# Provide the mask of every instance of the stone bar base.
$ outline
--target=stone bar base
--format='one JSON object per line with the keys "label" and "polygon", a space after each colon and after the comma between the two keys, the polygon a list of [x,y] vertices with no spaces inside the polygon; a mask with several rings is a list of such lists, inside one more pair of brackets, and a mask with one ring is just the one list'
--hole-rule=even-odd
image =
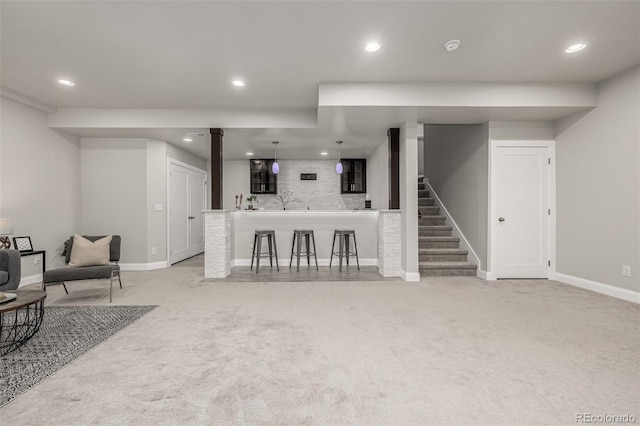
{"label": "stone bar base", "polygon": [[404,275],[401,268],[401,210],[383,210],[379,212],[378,221],[378,263],[379,273],[385,277],[395,276],[402,277]]}
{"label": "stone bar base", "polygon": [[223,278],[227,276],[231,273],[232,259],[232,217],[230,211],[222,210],[209,210],[204,212],[205,252],[205,257],[204,274],[205,278]]}

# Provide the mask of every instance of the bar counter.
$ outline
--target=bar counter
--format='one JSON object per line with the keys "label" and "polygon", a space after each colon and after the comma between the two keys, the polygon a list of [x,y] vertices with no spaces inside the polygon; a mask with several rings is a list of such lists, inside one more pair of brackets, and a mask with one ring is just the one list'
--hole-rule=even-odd
{"label": "bar counter", "polygon": [[279,261],[282,266],[286,260],[287,267],[289,262],[294,229],[314,231],[319,266],[329,264],[333,234],[335,229],[350,229],[355,230],[360,265],[377,265],[378,212],[370,210],[343,211],[327,211],[291,210],[281,211],[267,210],[257,211],[240,211],[232,212],[232,225],[234,230],[233,247],[233,255],[236,266],[250,266],[254,235],[255,230],[266,229],[275,230]]}
{"label": "bar counter", "polygon": [[[267,229],[275,231],[279,262],[281,267],[288,267],[290,256],[294,229],[309,229],[314,231],[317,253],[318,265],[329,265],[334,229],[351,229],[355,231],[360,265],[377,265],[382,276],[401,276],[399,263],[400,253],[400,210],[368,210],[337,210],[333,211],[303,210],[209,210],[203,211],[205,218],[205,278],[222,278],[228,276],[233,266],[250,266],[253,246],[254,231]],[[338,261],[336,256],[334,263]]]}

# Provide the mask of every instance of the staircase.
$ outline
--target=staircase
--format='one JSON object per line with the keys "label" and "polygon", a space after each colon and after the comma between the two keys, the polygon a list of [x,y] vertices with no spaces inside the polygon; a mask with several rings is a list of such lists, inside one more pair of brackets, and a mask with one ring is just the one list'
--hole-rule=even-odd
{"label": "staircase", "polygon": [[419,237],[419,271],[422,276],[476,276],[477,265],[467,262],[468,251],[459,248],[459,238],[452,236],[452,227],[445,225],[445,216],[440,215],[440,208],[436,206],[434,201],[426,187],[423,178],[418,178]]}

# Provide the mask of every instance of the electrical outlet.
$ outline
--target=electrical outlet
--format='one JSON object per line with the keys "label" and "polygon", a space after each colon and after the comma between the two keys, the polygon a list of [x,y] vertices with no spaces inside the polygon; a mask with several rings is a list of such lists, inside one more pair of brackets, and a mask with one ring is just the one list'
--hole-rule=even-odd
{"label": "electrical outlet", "polygon": [[37,265],[41,263],[41,258],[37,256],[35,257],[34,258],[34,264]]}
{"label": "electrical outlet", "polygon": [[631,266],[627,265],[622,265],[622,275],[626,277],[631,277]]}
{"label": "electrical outlet", "polygon": [[153,255],[157,255],[157,247],[152,247],[151,250],[151,254]]}

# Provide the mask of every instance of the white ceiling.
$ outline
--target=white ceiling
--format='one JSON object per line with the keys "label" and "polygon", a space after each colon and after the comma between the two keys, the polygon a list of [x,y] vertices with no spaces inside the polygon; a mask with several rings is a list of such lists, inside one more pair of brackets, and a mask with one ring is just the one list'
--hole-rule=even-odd
{"label": "white ceiling", "polygon": [[[367,2],[363,1],[236,2],[176,1],[1,1],[0,6],[0,72],[2,86],[55,107],[84,108],[221,108],[230,110],[313,109],[318,107],[318,84],[332,82],[597,82],[640,62],[640,2],[580,1]],[[346,135],[354,147],[365,146],[370,150],[384,138],[384,129],[406,116],[393,109],[348,111],[345,117],[350,134],[340,135],[320,113],[318,129],[230,129],[225,133],[225,150],[238,158],[248,149],[257,151],[268,148],[272,139],[282,140],[282,153],[294,158],[335,144],[336,139]],[[553,119],[568,111],[530,112],[475,110],[453,111],[444,109],[425,111],[418,109],[409,113],[430,122],[467,122],[490,119]],[[184,131],[202,131],[208,134],[208,129],[74,129],[74,133],[84,136],[134,136],[160,138],[180,145]],[[208,137],[184,147],[208,158]],[[563,49],[578,40],[590,44],[586,50],[574,55],[564,54]],[[373,55],[363,51],[363,45],[370,39],[379,39],[383,48]],[[442,44],[455,37],[463,41],[460,50],[447,54]],[[65,77],[76,81],[76,88],[60,87],[55,80]],[[246,80],[247,86],[238,90],[229,83],[238,76]]]}

